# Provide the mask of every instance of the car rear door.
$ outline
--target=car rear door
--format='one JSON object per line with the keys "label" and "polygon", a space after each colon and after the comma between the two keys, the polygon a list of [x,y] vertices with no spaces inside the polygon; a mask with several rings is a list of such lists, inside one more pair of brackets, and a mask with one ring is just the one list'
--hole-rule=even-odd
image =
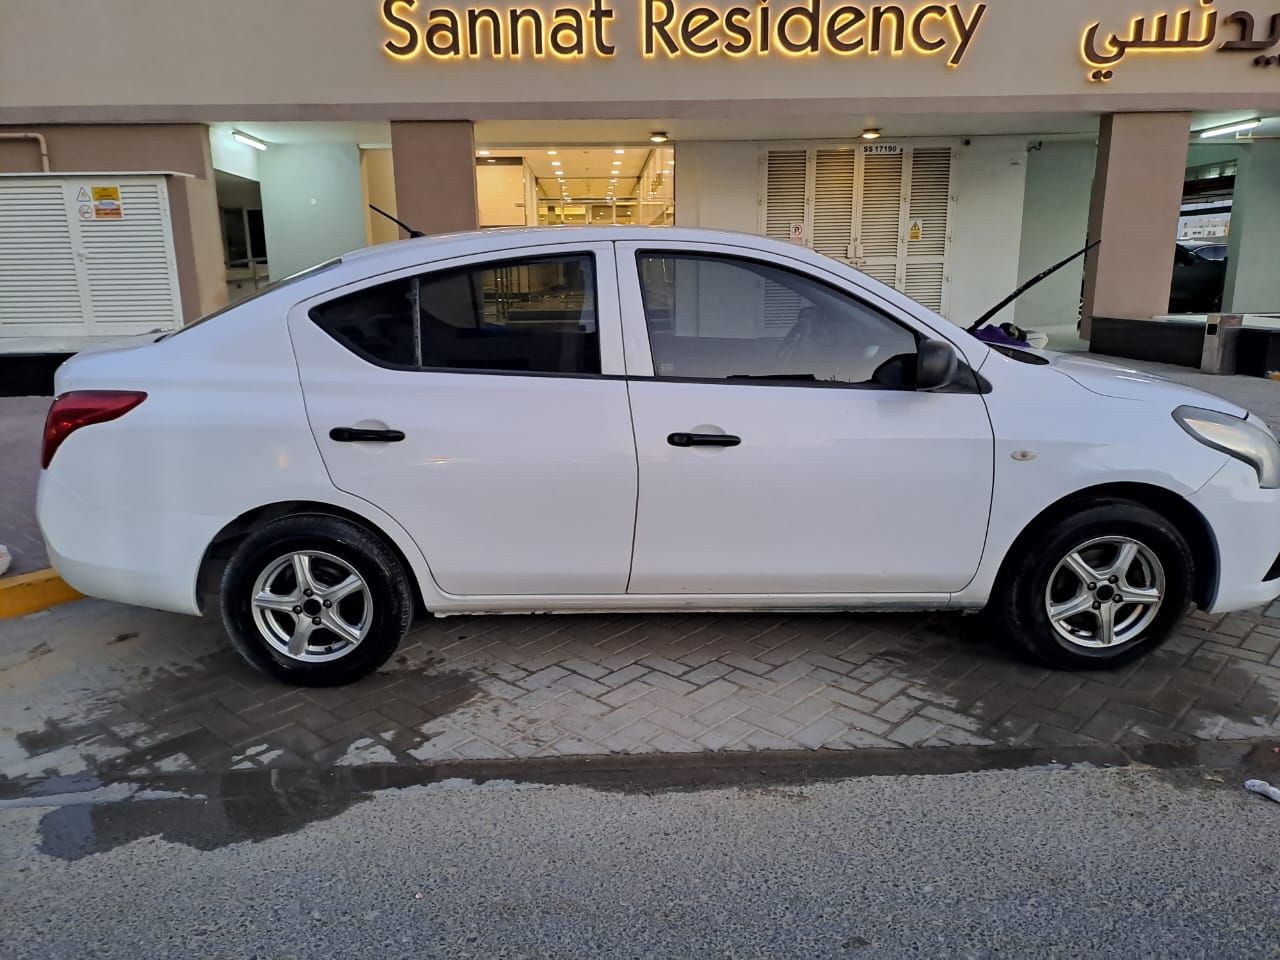
{"label": "car rear door", "polygon": [[655,242],[618,244],[619,275],[640,483],[630,593],[943,595],[966,586],[978,567],[988,522],[993,480],[993,435],[984,402],[970,373],[967,387],[920,393],[902,384],[914,374],[915,345],[928,331],[910,327],[885,304],[801,263],[712,244]]}
{"label": "car rear door", "polygon": [[636,463],[622,356],[612,244],[580,243],[530,247],[445,262],[367,280],[299,304],[289,319],[310,425],[335,486],[377,505],[406,528],[422,550],[440,589],[452,595],[624,594],[630,563],[636,490]]}

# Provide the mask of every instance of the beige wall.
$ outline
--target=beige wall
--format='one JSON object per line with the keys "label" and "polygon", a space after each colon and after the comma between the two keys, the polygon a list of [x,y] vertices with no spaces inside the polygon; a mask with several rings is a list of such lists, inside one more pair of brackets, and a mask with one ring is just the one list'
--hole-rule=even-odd
{"label": "beige wall", "polygon": [[470,123],[392,123],[392,138],[398,217],[408,225],[427,234],[434,234],[477,229],[478,223],[473,127]]}
{"label": "beige wall", "polygon": [[375,205],[393,216],[398,216],[396,201],[392,152],[385,149],[362,150],[360,158],[366,221],[366,238],[369,245],[373,245],[391,242],[404,238],[404,234],[393,222],[369,209],[368,204]]}
{"label": "beige wall", "polygon": [[[215,4],[150,0],[79,4],[72,17],[43,0],[5,0],[0,31],[0,122],[305,119],[467,120],[622,117],[813,116],[957,112],[1117,112],[1174,109],[1280,109],[1280,86],[1245,53],[1219,52],[1217,43],[1189,52],[1130,51],[1108,83],[1091,82],[1081,54],[1081,36],[1096,21],[1103,36],[1127,33],[1132,16],[1153,14],[1147,0],[990,0],[962,63],[952,69],[946,61],[955,39],[938,23],[930,28],[949,43],[942,55],[916,53],[840,56],[828,51],[803,55],[642,57],[638,0],[610,0],[615,57],[433,60],[422,56],[398,62],[383,47],[403,35],[383,21],[381,0],[220,0]],[[1275,3],[1244,0],[1225,9],[1251,10],[1260,25],[1269,23]],[[572,0],[526,0],[518,5],[550,12]],[[1210,8],[1191,5],[1194,11],[1196,37]],[[420,22],[435,4],[417,3],[412,14]],[[740,0],[702,0],[722,12]],[[977,0],[961,0],[956,6],[971,17]],[[925,4],[909,0],[902,5],[914,12]],[[687,12],[694,0],[678,0],[678,8]],[[1224,26],[1217,39],[1235,35]]]}
{"label": "beige wall", "polygon": [[487,165],[482,163],[476,167],[479,226],[483,227],[526,226],[525,195],[525,174],[524,165],[506,164]]}
{"label": "beige wall", "polygon": [[[0,132],[39,132],[47,139],[51,172],[174,172],[190,176],[168,178],[172,224],[184,319],[188,323],[227,303],[221,233],[207,128],[200,124],[148,125],[93,125],[0,127]],[[0,140],[0,172],[32,172],[40,170],[39,151],[29,142]]]}
{"label": "beige wall", "polygon": [[1165,114],[1125,114],[1103,117],[1089,219],[1089,239],[1101,241],[1101,246],[1090,255],[1086,264],[1082,335],[1089,338],[1092,317],[1147,319],[1168,312],[1178,222],[1182,199],[1191,115],[1169,113]]}

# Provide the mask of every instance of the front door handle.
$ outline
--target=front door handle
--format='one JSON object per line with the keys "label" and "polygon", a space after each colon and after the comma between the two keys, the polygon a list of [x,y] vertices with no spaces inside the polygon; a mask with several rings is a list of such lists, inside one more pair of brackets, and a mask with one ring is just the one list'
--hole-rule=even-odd
{"label": "front door handle", "polygon": [[343,443],[392,443],[404,441],[407,437],[403,431],[389,429],[383,430],[346,427],[336,427],[331,430],[329,435],[332,440]]}
{"label": "front door handle", "polygon": [[671,433],[667,438],[670,445],[676,447],[685,448],[698,446],[731,447],[739,446],[742,442],[741,438],[733,435],[721,434]]}

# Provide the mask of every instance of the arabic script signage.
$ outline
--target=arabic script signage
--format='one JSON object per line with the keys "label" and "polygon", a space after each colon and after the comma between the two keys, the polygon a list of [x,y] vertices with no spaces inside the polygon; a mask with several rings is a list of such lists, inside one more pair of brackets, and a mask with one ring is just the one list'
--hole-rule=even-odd
{"label": "arabic script signage", "polygon": [[[856,5],[830,0],[800,0],[796,2],[757,0],[720,9],[678,0],[627,0],[626,9],[638,10],[638,47],[645,58],[781,56],[894,56],[906,53],[943,58],[949,66],[959,67],[978,32],[988,4],[931,3],[915,6],[895,4]],[[526,6],[477,6],[458,10],[410,0],[382,0],[382,17],[390,35],[383,45],[388,55],[397,60],[461,61],[479,59],[553,58],[557,59],[614,58],[622,25],[608,0],[592,0],[581,7],[563,6],[552,11]]]}
{"label": "arabic script signage", "polygon": [[[1212,50],[1231,53],[1251,52],[1256,54],[1253,61],[1258,67],[1280,63],[1280,57],[1264,53],[1280,43],[1280,12],[1271,17],[1268,29],[1259,37],[1254,16],[1244,10],[1221,16],[1214,6],[1216,0],[1200,0],[1200,9],[1184,9],[1175,14],[1163,13],[1154,16],[1149,24],[1146,16],[1135,16],[1130,23],[1126,34],[1113,32],[1103,36],[1101,22],[1090,25],[1082,38],[1082,56],[1091,69],[1089,79],[1096,82],[1108,82],[1114,77],[1113,67],[1131,55],[1190,53]],[[1220,28],[1229,38],[1232,32],[1238,32],[1236,36],[1218,44]]]}

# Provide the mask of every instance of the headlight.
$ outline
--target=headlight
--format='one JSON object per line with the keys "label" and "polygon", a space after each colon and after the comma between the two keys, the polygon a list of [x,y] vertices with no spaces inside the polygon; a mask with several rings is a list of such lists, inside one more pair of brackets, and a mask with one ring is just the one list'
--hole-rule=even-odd
{"label": "headlight", "polygon": [[1181,406],[1173,412],[1174,419],[1191,436],[1205,445],[1234,457],[1252,466],[1258,474],[1260,486],[1265,489],[1280,489],[1280,444],[1265,427],[1230,415],[1191,406]]}

